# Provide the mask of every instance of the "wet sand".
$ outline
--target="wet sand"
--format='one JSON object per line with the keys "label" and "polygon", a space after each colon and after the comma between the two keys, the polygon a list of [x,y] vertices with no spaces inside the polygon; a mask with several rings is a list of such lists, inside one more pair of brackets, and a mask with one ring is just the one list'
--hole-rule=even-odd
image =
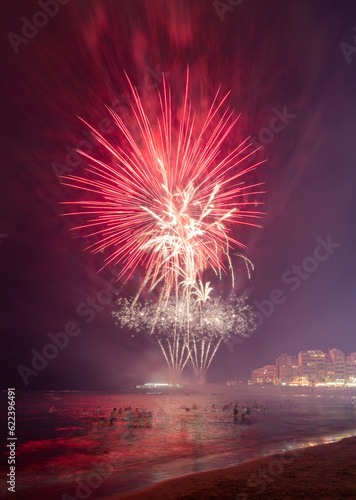
{"label": "wet sand", "polygon": [[257,499],[261,500],[316,499],[356,499],[356,437],[344,439],[336,443],[326,444],[300,449],[289,450],[282,453],[250,461],[231,467],[193,474],[159,483],[154,486],[134,493],[118,496],[117,500],[125,499],[130,500],[206,500],[214,499],[237,500]]}

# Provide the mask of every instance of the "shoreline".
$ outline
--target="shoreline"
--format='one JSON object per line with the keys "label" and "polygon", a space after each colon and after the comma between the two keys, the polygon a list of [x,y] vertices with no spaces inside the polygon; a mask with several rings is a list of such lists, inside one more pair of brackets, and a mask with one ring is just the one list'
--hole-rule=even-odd
{"label": "shoreline", "polygon": [[153,486],[113,497],[112,500],[187,500],[221,499],[225,500],[272,499],[276,500],[299,499],[356,499],[356,437],[348,437],[334,443],[319,444],[314,446],[285,450],[284,452],[253,459],[230,467],[194,473],[160,482]]}

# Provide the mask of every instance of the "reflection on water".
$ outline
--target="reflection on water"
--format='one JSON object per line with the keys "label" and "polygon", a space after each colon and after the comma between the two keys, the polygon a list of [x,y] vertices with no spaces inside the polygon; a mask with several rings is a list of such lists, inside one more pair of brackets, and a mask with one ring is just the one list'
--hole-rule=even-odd
{"label": "reflection on water", "polygon": [[[301,397],[276,398],[228,395],[153,395],[55,392],[51,394],[47,393],[17,394],[17,491],[25,493],[33,486],[63,486],[63,491],[75,497],[75,487],[80,479],[98,469],[101,475],[100,487],[93,490],[91,498],[106,498],[159,481],[193,472],[232,465],[253,458],[283,450],[329,442],[356,435],[354,409],[348,400]],[[122,416],[110,427],[110,414],[114,407],[123,409],[129,405],[140,412],[153,411],[153,427],[129,427],[130,420],[123,420]],[[241,422],[242,405],[248,405],[252,411],[250,424]],[[239,401],[239,418],[234,419],[233,406]],[[102,416],[106,420],[103,427],[96,425]],[[231,401],[231,406],[225,410],[221,409]]]}

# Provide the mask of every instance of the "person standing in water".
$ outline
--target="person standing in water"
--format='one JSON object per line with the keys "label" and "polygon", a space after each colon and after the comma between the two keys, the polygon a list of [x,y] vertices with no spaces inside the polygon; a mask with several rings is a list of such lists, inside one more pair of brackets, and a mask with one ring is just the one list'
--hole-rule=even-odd
{"label": "person standing in water", "polygon": [[112,426],[114,422],[116,422],[118,416],[117,409],[118,408],[114,408],[112,412],[111,411],[111,415],[110,426]]}
{"label": "person standing in water", "polygon": [[148,412],[146,427],[151,428],[152,426],[153,416],[151,411]]}

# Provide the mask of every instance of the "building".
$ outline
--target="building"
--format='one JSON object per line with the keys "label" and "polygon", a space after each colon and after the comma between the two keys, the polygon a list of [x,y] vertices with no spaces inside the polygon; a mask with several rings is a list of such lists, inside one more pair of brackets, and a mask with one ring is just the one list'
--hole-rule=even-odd
{"label": "building", "polygon": [[298,379],[299,375],[299,371],[298,356],[292,356],[285,354],[283,354],[276,359],[276,382],[274,383],[281,384],[289,384],[293,382]]}
{"label": "building", "polygon": [[318,350],[311,350],[309,351],[303,351],[299,353],[298,358],[298,362],[300,370],[299,377],[301,382],[310,383],[321,383],[325,382],[326,375],[325,370],[325,352]]}
{"label": "building", "polygon": [[334,383],[335,379],[335,369],[334,364],[330,355],[326,353],[325,358],[325,382],[328,383]]}
{"label": "building", "polygon": [[345,355],[341,350],[334,348],[329,350],[329,354],[334,366],[335,373],[334,374],[334,382],[337,383],[345,383]]}
{"label": "building", "polygon": [[356,383],[356,353],[351,353],[351,355],[346,357],[345,370],[345,379],[346,383]]}
{"label": "building", "polygon": [[251,373],[251,378],[253,383],[262,383],[266,384],[271,383],[275,383],[275,366],[273,365],[267,365],[259,369],[253,370]]}
{"label": "building", "polygon": [[267,365],[259,369],[252,371],[252,381],[255,383],[270,383],[288,385],[315,385],[319,384],[336,385],[356,385],[356,352],[352,353],[346,358],[344,353],[336,348],[332,348],[327,354],[320,350],[315,350],[301,351],[298,356],[285,354],[281,354],[276,360],[275,365]]}
{"label": "building", "polygon": [[282,354],[277,358],[275,363],[276,369],[275,371],[276,375],[276,383],[281,383],[282,381],[282,371],[284,371],[288,364],[288,355],[286,354]]}

